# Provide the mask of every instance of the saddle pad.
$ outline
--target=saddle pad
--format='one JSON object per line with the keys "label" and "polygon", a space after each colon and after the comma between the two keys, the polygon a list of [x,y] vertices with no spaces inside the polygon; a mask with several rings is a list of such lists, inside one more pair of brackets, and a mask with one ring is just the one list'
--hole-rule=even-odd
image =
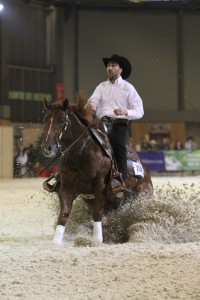
{"label": "saddle pad", "polygon": [[144,170],[140,161],[134,161],[130,159],[129,160],[128,158],[127,163],[128,172],[136,177],[140,178],[144,178]]}

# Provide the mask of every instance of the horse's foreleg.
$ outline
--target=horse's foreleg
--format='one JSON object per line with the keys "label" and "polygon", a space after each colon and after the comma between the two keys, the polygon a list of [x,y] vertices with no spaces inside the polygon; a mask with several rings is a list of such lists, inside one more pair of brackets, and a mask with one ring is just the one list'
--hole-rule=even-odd
{"label": "horse's foreleg", "polygon": [[62,242],[65,230],[65,226],[61,225],[57,225],[56,228],[52,242],[55,244],[60,245],[62,244]]}
{"label": "horse's foreleg", "polygon": [[95,202],[93,210],[93,218],[94,222],[93,227],[93,240],[95,245],[101,244],[103,241],[102,224],[102,220],[103,210],[105,202],[105,198],[102,194],[102,192],[98,192],[100,193],[96,193],[95,198]]}
{"label": "horse's foreleg", "polygon": [[73,199],[72,195],[67,194],[60,189],[62,191],[59,191],[60,209],[60,213],[59,215],[57,224],[53,239],[52,241],[54,244],[61,245],[62,243],[65,230],[65,226],[67,222],[67,220],[71,211],[73,200]]}
{"label": "horse's foreleg", "polygon": [[102,227],[102,223],[101,221],[97,221],[95,222],[94,220],[93,229],[93,238],[94,244],[96,244],[97,245],[102,243],[103,241]]}

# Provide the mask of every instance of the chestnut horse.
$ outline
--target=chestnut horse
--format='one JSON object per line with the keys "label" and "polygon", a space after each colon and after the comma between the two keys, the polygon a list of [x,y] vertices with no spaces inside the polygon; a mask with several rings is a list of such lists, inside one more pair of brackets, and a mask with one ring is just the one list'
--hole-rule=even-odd
{"label": "chestnut horse", "polygon": [[[93,228],[93,239],[95,244],[102,243],[103,239],[102,230],[102,215],[105,208],[111,206],[116,207],[116,203],[111,193],[111,176],[112,160],[106,153],[101,145],[92,134],[90,128],[103,128],[101,120],[93,117],[90,105],[85,106],[83,99],[79,99],[78,103],[74,104],[69,104],[67,98],[62,104],[58,102],[50,103],[45,98],[44,103],[45,112],[44,125],[44,132],[42,148],[43,154],[47,157],[55,157],[60,150],[62,153],[60,163],[60,185],[58,193],[60,204],[60,212],[53,240],[55,244],[61,245],[62,243],[66,223],[73,205],[73,201],[81,194],[93,194],[92,202],[94,227]],[[152,184],[150,174],[143,164],[144,173],[144,177],[140,179],[136,178],[132,175],[128,174],[126,184],[129,189],[138,193],[145,192],[152,194]],[[105,144],[109,145],[108,138],[105,137]]]}

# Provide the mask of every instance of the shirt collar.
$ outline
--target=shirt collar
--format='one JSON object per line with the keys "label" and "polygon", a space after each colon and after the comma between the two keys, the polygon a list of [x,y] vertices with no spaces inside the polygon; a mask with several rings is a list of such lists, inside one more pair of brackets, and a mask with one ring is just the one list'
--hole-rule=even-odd
{"label": "shirt collar", "polygon": [[[117,80],[116,78],[114,85],[120,84],[122,80],[123,80],[121,76],[119,76]],[[109,79],[108,78],[108,82],[111,84],[112,84]]]}

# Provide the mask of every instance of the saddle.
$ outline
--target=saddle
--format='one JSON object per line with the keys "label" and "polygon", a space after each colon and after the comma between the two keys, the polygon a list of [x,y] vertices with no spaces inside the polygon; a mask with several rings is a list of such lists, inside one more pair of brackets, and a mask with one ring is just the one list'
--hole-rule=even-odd
{"label": "saddle", "polygon": [[[140,161],[140,158],[136,151],[132,151],[127,153],[127,169],[128,173],[137,178],[143,178],[144,176],[144,170]],[[95,139],[100,145],[104,151],[104,152],[115,164],[116,165],[112,152],[112,149],[107,136],[106,133],[102,132],[100,129],[92,127],[90,127],[90,131],[92,135]],[[113,166],[113,170],[114,176],[115,177],[115,173],[118,174],[119,176],[119,173],[115,170],[115,166]],[[118,176],[116,174],[116,176],[117,178]]]}

